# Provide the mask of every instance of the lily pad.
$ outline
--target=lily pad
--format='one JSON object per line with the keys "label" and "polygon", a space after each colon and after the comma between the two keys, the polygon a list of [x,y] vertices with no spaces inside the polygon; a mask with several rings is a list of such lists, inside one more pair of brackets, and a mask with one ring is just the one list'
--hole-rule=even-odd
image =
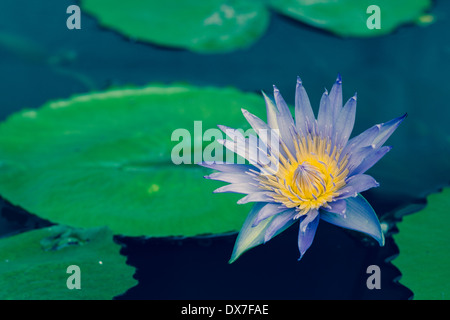
{"label": "lily pad", "polygon": [[81,0],[82,11],[89,13],[98,19],[101,25],[115,30],[134,39],[171,47],[186,48],[194,51],[207,53],[216,52],[225,52],[249,46],[266,31],[269,21],[269,13],[263,2],[248,0],[217,0],[201,1],[179,0],[162,1],[154,0],[132,0],[128,1],[110,0]]}
{"label": "lily pad", "polygon": [[[190,141],[194,156],[187,154],[193,163],[212,142],[202,142],[202,134],[221,123],[246,130],[249,126],[241,112],[241,106],[260,116],[265,109],[263,99],[258,95],[251,93],[243,93],[235,89],[199,88],[183,85],[151,85],[141,88],[127,88],[76,96],[70,99],[47,103],[38,110],[26,110],[13,115],[5,122],[0,125],[0,194],[13,204],[52,222],[77,227],[107,226],[116,234],[132,236],[191,236],[203,234],[214,234],[239,230],[249,210],[249,205],[236,205],[239,195],[225,194],[219,197],[211,196],[212,191],[223,184],[216,181],[205,181],[203,177],[212,171],[193,164],[174,165],[171,158],[172,149],[185,139],[171,141],[173,132],[177,129],[190,133]],[[203,120],[200,135],[194,132],[194,123]]]}
{"label": "lily pad", "polygon": [[[377,36],[390,33],[399,26],[417,21],[431,5],[431,0],[419,0],[415,1],[405,0],[379,0],[375,2],[371,0],[303,0],[271,0],[270,4],[276,11],[313,26],[324,29],[340,36],[349,37],[366,37]],[[375,4],[380,8],[380,29],[369,29],[366,22],[373,13],[372,9],[367,13],[368,7]]]}
{"label": "lily pad", "polygon": [[403,221],[398,224],[399,232],[394,238],[399,247],[400,253],[394,262],[403,275],[400,282],[411,289],[414,293],[414,299],[449,300],[450,296],[450,258],[448,251],[448,246],[450,242],[450,217],[449,213],[450,203],[450,188],[446,188],[441,193],[433,194],[428,197],[428,205],[421,211],[404,217]]}
{"label": "lily pad", "polygon": [[[54,226],[46,228],[27,232],[0,240],[0,284],[2,289],[0,293],[0,299],[27,300],[34,300],[39,299],[50,300],[111,299],[136,285],[137,281],[133,279],[134,268],[126,264],[126,257],[119,254],[121,246],[114,243],[111,231],[106,228],[80,229],[75,229],[64,226]],[[76,273],[67,267],[75,265],[79,267],[79,282],[71,281],[70,277]],[[71,284],[80,284],[79,288],[68,289],[68,281],[71,288]]]}

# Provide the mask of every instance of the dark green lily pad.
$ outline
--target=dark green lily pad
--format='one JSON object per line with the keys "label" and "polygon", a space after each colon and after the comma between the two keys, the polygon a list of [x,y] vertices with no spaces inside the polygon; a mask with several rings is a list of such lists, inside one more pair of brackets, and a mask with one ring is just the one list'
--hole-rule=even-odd
{"label": "dark green lily pad", "polygon": [[264,101],[259,95],[242,93],[234,89],[199,88],[183,85],[151,85],[143,88],[129,88],[76,96],[70,99],[48,103],[38,110],[26,110],[13,115],[5,122],[0,125],[0,194],[15,205],[52,222],[78,227],[108,226],[114,233],[132,236],[190,236],[204,234],[214,234],[239,230],[249,210],[249,205],[236,205],[239,195],[229,194],[213,197],[211,191],[224,184],[216,181],[205,181],[203,177],[212,171],[193,164],[174,165],[171,159],[171,151],[179,142],[170,140],[174,130],[183,128],[191,132],[192,149],[206,148],[211,145],[194,136],[194,121],[202,120],[202,131],[216,127],[217,123],[245,129],[250,128],[241,112],[241,106],[258,115],[265,111]]}
{"label": "dark green lily pad", "polygon": [[450,242],[450,217],[449,213],[450,203],[450,187],[437,194],[433,194],[429,196],[427,205],[422,211],[403,217],[404,221],[398,223],[399,233],[395,236],[395,240],[399,247],[400,253],[398,257],[394,260],[394,264],[399,268],[402,274],[401,283],[411,289],[414,293],[414,299],[448,300],[450,297],[450,267],[450,256],[448,253],[448,246]]}
{"label": "dark green lily pad", "polygon": [[262,1],[236,0],[232,1],[218,0],[201,1],[179,0],[164,1],[152,0],[133,0],[129,1],[109,0],[81,0],[82,11],[89,13],[98,19],[101,25],[115,30],[134,39],[171,47],[186,48],[194,51],[206,53],[217,52],[224,52],[246,47],[250,45],[264,33],[269,23],[269,14]]}
{"label": "dark green lily pad", "polygon": [[[0,293],[0,299],[27,300],[34,300],[38,299],[49,300],[111,299],[136,285],[137,281],[133,279],[134,268],[126,264],[126,257],[120,255],[121,246],[113,242],[111,231],[106,228],[80,229],[75,229],[63,226],[53,226],[48,228],[27,232],[0,240],[0,284],[2,289]],[[68,274],[68,267],[74,265],[79,267],[79,279],[80,289],[69,289],[67,285],[68,278],[75,274],[71,270]],[[69,280],[69,284],[78,283]]]}
{"label": "dark green lily pad", "polygon": [[[366,37],[377,36],[390,33],[398,27],[405,24],[417,21],[431,5],[431,0],[418,0],[414,1],[406,0],[380,0],[376,1],[368,0],[341,0],[337,1],[333,0],[270,0],[271,7],[283,14],[313,26],[324,29],[338,35],[348,37]],[[377,5],[380,9],[380,29],[369,29],[367,26],[367,21],[373,11],[367,12],[367,8],[372,5]]]}

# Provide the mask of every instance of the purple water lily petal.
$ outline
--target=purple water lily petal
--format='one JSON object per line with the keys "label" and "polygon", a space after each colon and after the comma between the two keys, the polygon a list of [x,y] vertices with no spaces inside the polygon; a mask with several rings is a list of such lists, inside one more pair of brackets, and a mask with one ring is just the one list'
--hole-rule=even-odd
{"label": "purple water lily petal", "polygon": [[335,128],[337,137],[336,146],[342,146],[346,144],[352,132],[355,120],[356,110],[356,93],[353,97],[348,100],[340,112],[338,117],[336,121]]}
{"label": "purple water lily petal", "polygon": [[268,203],[259,211],[258,215],[253,224],[254,227],[262,221],[274,215],[282,212],[288,209],[283,205],[281,205],[277,203]]}
{"label": "purple water lily petal", "polygon": [[[254,247],[264,243],[266,231],[275,217],[273,216],[260,222],[257,226],[253,227],[252,226],[261,209],[267,204],[263,203],[258,203],[254,205],[246,219],[237,237],[229,263],[233,263],[238,257],[246,251]],[[285,230],[291,224],[285,224],[283,228],[279,229],[273,236],[275,236]],[[293,224],[296,220],[291,219]]]}
{"label": "purple water lily petal", "polygon": [[257,133],[259,132],[257,131],[264,130],[271,131],[271,129],[269,125],[267,124],[262,120],[253,114],[242,108],[241,110],[244,116],[248,122],[255,131]]}
{"label": "purple water lily petal", "polygon": [[237,201],[238,204],[243,204],[251,202],[272,202],[273,200],[273,198],[267,193],[269,192],[253,192],[255,193],[251,193]]}
{"label": "purple water lily petal", "polygon": [[220,172],[216,172],[209,175],[204,177],[204,178],[214,180],[226,182],[231,183],[257,183],[253,176],[244,172],[244,173],[238,172],[240,173]]}
{"label": "purple water lily petal", "polygon": [[274,156],[278,159],[279,157],[279,143],[280,139],[279,134],[279,130],[271,129],[266,123],[256,116],[244,109],[242,109],[243,114],[249,123],[258,135],[260,140],[264,144],[265,150],[268,150]]}
{"label": "purple water lily petal", "polygon": [[269,97],[262,91],[263,96],[265,100],[266,105],[267,117],[267,124],[273,129],[279,129],[278,127],[277,114],[278,113],[277,108],[275,104],[270,97]]}
{"label": "purple water lily petal", "polygon": [[293,131],[292,131],[295,127],[294,121],[292,115],[288,106],[281,95],[280,92],[276,86],[274,86],[274,96],[279,113],[277,115],[278,127],[280,136],[282,141],[284,142],[291,153],[295,153],[294,141]]}
{"label": "purple water lily petal", "polygon": [[378,135],[377,135],[372,143],[377,147],[381,147],[384,143],[392,134],[398,127],[402,121],[406,118],[407,114],[405,114],[402,116],[394,119],[382,124],[378,125],[380,128]]}
{"label": "purple water lily petal", "polygon": [[346,179],[346,184],[343,188],[339,190],[339,195],[334,199],[339,200],[346,199],[352,197],[356,197],[359,193],[367,190],[371,188],[378,187],[379,183],[372,177],[368,175],[362,174],[357,174]]}
{"label": "purple water lily petal", "polygon": [[258,171],[258,170],[255,166],[251,165],[242,164],[226,163],[212,163],[200,162],[202,163],[198,163],[198,165],[215,170],[222,171],[220,172],[239,173],[243,173],[247,171],[254,170]]}
{"label": "purple water lily petal", "polygon": [[218,188],[213,191],[215,193],[234,193],[247,194],[256,193],[262,191],[258,187],[252,184],[248,183],[233,183]]}
{"label": "purple water lily petal", "polygon": [[374,149],[381,147],[384,143],[392,134],[398,127],[402,121],[406,118],[407,114],[402,116],[394,119],[382,124],[378,124],[366,130],[362,133],[355,137],[349,140],[347,144],[343,150],[341,154],[341,158],[347,154],[351,152],[360,148],[372,145]]}
{"label": "purple water lily petal", "polygon": [[315,119],[314,115],[309,98],[304,87],[303,86],[300,77],[297,77],[296,93],[295,98],[295,120],[297,128],[301,134],[306,135],[312,132],[315,124]]}
{"label": "purple water lily petal", "polygon": [[264,239],[265,231],[270,220],[269,219],[261,223],[256,227],[252,227],[253,224],[260,210],[264,207],[266,203],[256,203],[252,208],[243,224],[237,237],[231,257],[229,263],[234,262],[241,254],[250,249],[254,247],[263,243]]}
{"label": "purple water lily petal", "polygon": [[350,175],[356,175],[361,174],[365,172],[369,169],[376,163],[388,152],[393,148],[389,146],[384,146],[380,148],[376,150],[375,150],[371,153],[362,161],[360,165],[353,170],[351,171]]}
{"label": "purple water lily petal", "polygon": [[288,106],[281,94],[278,88],[274,85],[273,87],[274,91],[274,97],[279,114],[278,118],[282,120],[280,121],[282,122],[278,121],[278,124],[282,123],[286,125],[286,126],[290,126],[294,124],[294,119],[293,121],[292,115]]}
{"label": "purple water lily petal", "polygon": [[314,209],[309,212],[304,219],[300,222],[298,238],[298,246],[300,254],[299,261],[303,257],[304,253],[308,250],[312,243],[317,229],[320,218],[319,213],[318,215],[318,210]]}
{"label": "purple water lily petal", "polygon": [[265,242],[269,241],[283,230],[284,230],[295,222],[294,215],[295,217],[296,213],[295,209],[289,209],[287,210],[274,216],[273,217],[270,222],[265,232],[264,241]]}
{"label": "purple water lily petal", "polygon": [[345,215],[346,209],[346,201],[344,200],[338,200],[336,201],[335,201],[328,203],[329,207],[323,207],[322,210],[333,213],[336,213],[341,215]]}
{"label": "purple water lily petal", "polygon": [[[228,149],[232,151],[248,161],[253,165],[257,167],[261,170],[263,170],[264,166],[270,163],[270,159],[267,157],[267,153],[262,152],[260,148],[256,143],[250,143],[250,140],[248,138],[244,139],[239,138],[239,135],[235,135],[235,140],[225,140],[219,139],[215,141],[223,145]],[[254,137],[255,141],[258,138]]]}
{"label": "purple water lily petal", "polygon": [[331,109],[328,94],[328,90],[327,92],[326,89],[321,98],[320,103],[317,121],[317,128],[318,134],[322,136],[323,137],[329,137],[330,135],[330,130],[332,126],[332,113]]}
{"label": "purple water lily petal", "polygon": [[362,147],[357,149],[355,149],[350,153],[347,165],[347,169],[349,170],[349,173],[352,173],[361,163],[365,159],[371,154],[373,153],[375,149],[373,145],[369,145],[369,146]]}
{"label": "purple water lily petal", "polygon": [[242,132],[239,130],[223,125],[217,125],[218,128],[222,131],[229,137],[233,140],[244,140],[245,138]]}
{"label": "purple water lily petal", "polygon": [[356,152],[355,151],[365,147],[371,146],[372,142],[378,134],[379,132],[379,127],[375,126],[373,126],[357,136],[349,140],[341,153],[341,159],[346,155],[352,153]]}
{"label": "purple water lily petal", "polygon": [[350,197],[356,197],[358,194],[354,188],[353,186],[346,185],[346,186],[339,190],[339,195],[334,198],[335,201],[337,201],[349,198]]}
{"label": "purple water lily petal", "polygon": [[342,108],[343,103],[342,90],[342,81],[341,76],[342,75],[338,74],[336,81],[330,91],[329,96],[330,111],[333,121],[338,118],[340,112]]}
{"label": "purple water lily petal", "polygon": [[353,191],[359,193],[375,187],[379,187],[379,184],[372,176],[364,174],[357,174],[347,179],[347,186],[345,187],[351,187]]}
{"label": "purple water lily petal", "polygon": [[336,214],[323,211],[320,216],[322,220],[326,221],[335,225],[345,228],[365,233],[377,240],[381,247],[384,245],[384,238],[378,218],[373,209],[363,196],[359,195],[357,197],[351,198],[347,198],[345,201],[347,202],[346,217]]}

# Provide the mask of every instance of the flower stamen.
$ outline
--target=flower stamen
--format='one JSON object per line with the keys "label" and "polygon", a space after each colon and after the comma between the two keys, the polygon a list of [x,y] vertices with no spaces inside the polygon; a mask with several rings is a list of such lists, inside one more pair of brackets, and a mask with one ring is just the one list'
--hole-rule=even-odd
{"label": "flower stamen", "polygon": [[266,190],[277,190],[272,196],[274,201],[282,204],[288,208],[295,208],[299,213],[295,216],[297,218],[312,209],[316,209],[328,205],[338,193],[337,191],[345,185],[345,178],[348,172],[345,165],[348,159],[344,158],[344,166],[338,164],[337,158],[339,158],[341,150],[335,146],[332,146],[329,139],[316,136],[310,134],[305,137],[297,134],[294,140],[295,153],[293,154],[282,142],[281,147],[284,153],[279,155],[280,159],[278,171],[270,175],[259,175],[260,188]]}

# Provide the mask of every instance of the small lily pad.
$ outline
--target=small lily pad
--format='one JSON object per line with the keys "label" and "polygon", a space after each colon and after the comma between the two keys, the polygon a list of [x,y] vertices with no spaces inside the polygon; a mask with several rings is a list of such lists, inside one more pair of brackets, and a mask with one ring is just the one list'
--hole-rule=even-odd
{"label": "small lily pad", "polygon": [[[13,204],[54,223],[86,228],[90,227],[107,226],[116,234],[132,236],[191,236],[203,234],[215,234],[239,230],[249,210],[249,205],[236,205],[239,195],[225,194],[219,197],[212,197],[212,191],[223,183],[203,179],[212,171],[194,164],[196,155],[202,155],[202,151],[211,146],[211,142],[201,140],[208,129],[217,128],[217,124],[221,123],[246,130],[249,126],[241,112],[242,106],[259,116],[265,109],[263,98],[253,93],[243,93],[235,89],[199,88],[183,85],[151,85],[143,88],[126,88],[76,96],[71,99],[51,102],[36,110],[26,110],[13,115],[5,122],[0,125],[0,194]],[[188,155],[193,163],[176,165],[172,162],[172,149],[182,141],[190,145]],[[177,128],[189,134],[189,138],[172,139],[172,135]],[[194,129],[194,121],[201,121],[202,128]]]}
{"label": "small lily pad", "polygon": [[448,300],[450,296],[450,256],[448,253],[448,246],[450,242],[450,217],[449,213],[450,203],[450,188],[446,188],[441,193],[429,195],[427,206],[419,212],[404,217],[402,222],[398,223],[399,233],[395,236],[395,240],[399,247],[400,253],[398,257],[394,260],[394,264],[399,268],[402,274],[401,283],[411,289],[414,293],[414,299]]}
{"label": "small lily pad", "polygon": [[[333,0],[270,0],[271,7],[283,14],[305,23],[331,32],[340,36],[349,37],[366,37],[377,36],[390,33],[398,27],[405,24],[412,23],[419,19],[431,5],[431,0],[417,0],[413,1],[407,0],[379,0],[375,2],[371,0],[341,0],[337,1]],[[380,10],[380,29],[371,29],[367,27],[367,21],[373,12],[372,10],[367,11],[370,5],[377,5]]]}
{"label": "small lily pad", "polygon": [[197,1],[183,0],[160,1],[156,0],[132,0],[128,1],[110,0],[82,0],[81,5],[84,11],[96,17],[101,25],[115,30],[131,38],[170,47],[185,48],[195,51],[205,53],[229,51],[249,46],[266,31],[269,21],[269,13],[262,1],[236,0],[232,1],[220,0]]}
{"label": "small lily pad", "polygon": [[[0,240],[0,284],[2,289],[0,293],[0,299],[27,300],[34,300],[39,299],[50,300],[111,299],[116,296],[124,293],[130,288],[136,285],[137,281],[133,278],[134,268],[126,264],[126,257],[120,254],[121,245],[114,243],[112,232],[106,228],[80,229],[75,229],[64,226],[53,226],[46,228],[27,232]],[[69,289],[67,284],[68,280],[74,273],[68,267],[74,265],[79,267],[79,279],[80,289],[73,288]]]}

